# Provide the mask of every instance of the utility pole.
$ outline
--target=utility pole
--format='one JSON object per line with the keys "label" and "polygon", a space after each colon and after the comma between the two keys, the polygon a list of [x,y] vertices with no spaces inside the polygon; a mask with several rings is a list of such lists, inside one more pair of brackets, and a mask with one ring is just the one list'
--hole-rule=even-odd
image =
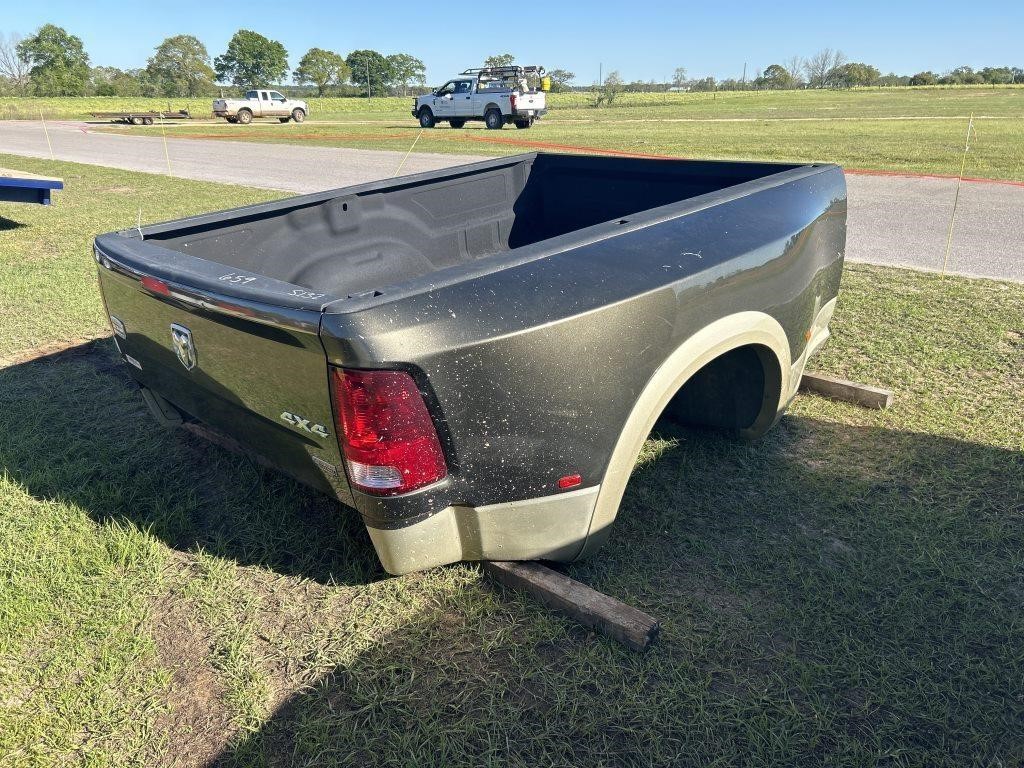
{"label": "utility pole", "polygon": [[602,62],[600,63],[599,64],[599,85],[603,86],[603,62]]}
{"label": "utility pole", "polygon": [[745,86],[746,72],[747,64],[748,63],[744,62],[743,69],[743,73],[741,81]]}

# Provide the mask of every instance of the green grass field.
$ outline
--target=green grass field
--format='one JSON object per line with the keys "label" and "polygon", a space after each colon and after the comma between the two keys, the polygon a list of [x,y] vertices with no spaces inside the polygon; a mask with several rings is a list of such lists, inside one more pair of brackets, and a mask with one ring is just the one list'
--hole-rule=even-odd
{"label": "green grass field", "polygon": [[[405,151],[415,144],[415,152],[498,155],[543,149],[558,151],[608,151],[696,158],[747,159],[839,162],[848,168],[956,175],[960,169],[969,116],[975,114],[975,129],[965,169],[967,176],[1024,181],[1024,87],[986,88],[861,89],[844,91],[742,92],[707,94],[622,94],[613,108],[589,108],[586,94],[553,94],[550,114],[528,131],[487,131],[477,122],[457,131],[444,126],[422,133],[409,113],[411,100],[325,100],[324,112],[314,107],[313,119],[302,125],[258,122],[248,126],[233,126],[223,122],[177,124],[167,130],[170,136],[305,144]],[[104,129],[136,135],[159,135],[161,127]]]}
{"label": "green grass field", "polygon": [[1024,581],[1024,402],[1024,286],[860,266],[847,269],[831,341],[814,367],[896,390],[895,407],[880,413],[803,395],[768,437],[750,445],[661,423],[644,450],[610,543],[598,559],[568,568],[570,574],[661,618],[664,633],[649,654],[636,655],[489,583],[472,563],[387,579],[355,515],[244,458],[154,425],[106,339],[82,342],[27,362],[28,350],[104,332],[89,243],[95,233],[133,224],[141,201],[144,222],[250,202],[266,193],[86,166],[0,156],[0,165],[74,180],[52,208],[0,206],[0,766],[304,765],[659,765],[1012,766],[1024,762]]}
{"label": "green grass field", "polygon": [[[862,88],[834,91],[761,91],[696,93],[620,93],[611,108],[593,109],[594,93],[548,93],[548,104],[558,116],[602,120],[630,116],[630,110],[638,110],[641,116],[682,117],[771,117],[773,112],[786,117],[858,116],[863,117],[886,117],[894,115],[937,116],[966,116],[972,111],[979,115],[1013,117],[1024,117],[1024,86],[940,86],[905,88]],[[87,119],[90,113],[129,110],[175,111],[186,108],[197,118],[209,117],[212,99],[208,97],[182,99],[121,97],[22,97],[0,96],[0,119],[39,119],[41,113],[46,119]],[[311,121],[330,119],[386,119],[406,115],[414,99],[410,96],[378,98],[308,98]]]}

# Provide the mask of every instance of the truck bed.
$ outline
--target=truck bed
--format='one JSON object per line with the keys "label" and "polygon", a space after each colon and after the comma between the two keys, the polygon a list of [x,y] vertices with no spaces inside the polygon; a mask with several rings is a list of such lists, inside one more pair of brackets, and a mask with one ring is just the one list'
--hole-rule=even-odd
{"label": "truck bed", "polygon": [[606,535],[644,439],[662,413],[687,425],[723,429],[753,438],[771,427],[789,404],[808,357],[826,341],[842,272],[846,226],[846,183],[838,166],[668,160],[529,154],[309,195],[99,236],[95,244],[102,294],[121,355],[160,421],[200,421],[226,434],[273,465],[359,511],[386,569],[396,573],[463,559],[572,559],[594,551]]}
{"label": "truck bed", "polygon": [[[628,224],[631,215],[775,176],[804,167],[793,164],[673,161],[546,154],[532,154],[314,195],[208,216],[144,230],[146,238],[174,251],[337,298],[387,292],[391,286],[480,262],[502,263],[494,257],[551,241],[564,248],[567,236],[589,237],[606,236]],[[602,231],[584,232],[603,224]]]}

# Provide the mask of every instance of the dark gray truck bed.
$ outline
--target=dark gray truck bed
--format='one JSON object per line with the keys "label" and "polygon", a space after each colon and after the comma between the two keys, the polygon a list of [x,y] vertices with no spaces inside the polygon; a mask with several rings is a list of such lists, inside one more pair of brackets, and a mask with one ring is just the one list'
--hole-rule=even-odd
{"label": "dark gray truck bed", "polygon": [[[395,573],[461,559],[574,558],[591,553],[606,536],[640,444],[656,418],[667,412],[684,422],[757,435],[776,421],[791,397],[808,356],[826,340],[845,249],[846,186],[840,168],[828,165],[677,161],[543,154],[528,154],[186,219],[96,238],[101,287],[120,349],[150,401],[166,417],[207,421],[294,476],[359,510],[386,567]],[[351,405],[368,393],[377,399],[376,412]],[[394,466],[366,465],[373,456],[393,457]],[[384,419],[361,434],[352,424]]]}

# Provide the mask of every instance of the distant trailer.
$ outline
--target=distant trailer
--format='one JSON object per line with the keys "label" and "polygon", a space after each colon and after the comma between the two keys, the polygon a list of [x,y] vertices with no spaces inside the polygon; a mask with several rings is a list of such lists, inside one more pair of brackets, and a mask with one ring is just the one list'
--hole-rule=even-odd
{"label": "distant trailer", "polygon": [[0,201],[20,203],[35,203],[45,205],[51,205],[51,194],[53,190],[63,189],[63,182],[59,179],[37,176],[19,171],[9,170],[0,168]]}
{"label": "distant trailer", "polygon": [[133,125],[153,125],[156,119],[169,120],[177,120],[192,119],[188,110],[180,110],[176,112],[91,112],[90,116],[100,119],[106,119],[115,122],[121,122]]}

